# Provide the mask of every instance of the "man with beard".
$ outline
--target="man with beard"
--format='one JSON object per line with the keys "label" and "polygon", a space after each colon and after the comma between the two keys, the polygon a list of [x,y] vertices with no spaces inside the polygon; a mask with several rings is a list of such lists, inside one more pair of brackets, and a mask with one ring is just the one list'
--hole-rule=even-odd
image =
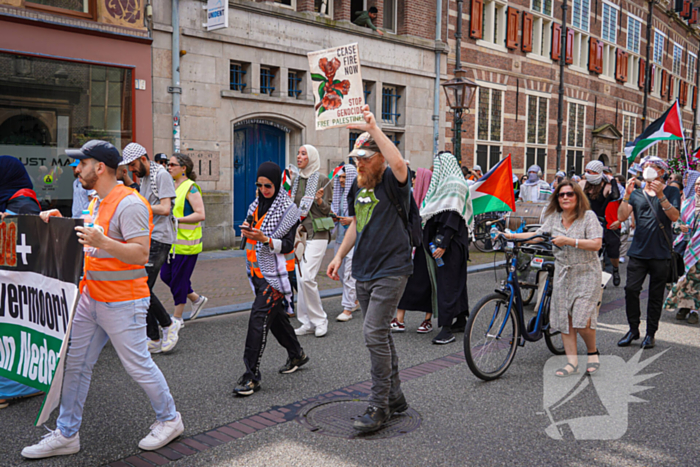
{"label": "man with beard", "polygon": [[[157,421],[152,425],[150,434],[140,441],[139,448],[146,450],[156,450],[166,445],[185,430],[165,378],[149,354],[144,333],[146,311],[150,294],[144,267],[149,258],[149,238],[152,225],[150,208],[141,196],[117,182],[116,171],[121,158],[117,149],[107,141],[91,140],[78,150],[66,150],[67,156],[80,160],[77,171],[84,189],[96,191],[98,197],[91,202],[89,209],[95,221],[95,227],[76,227],[79,242],[91,248],[85,257],[83,280],[80,285],[81,296],[75,312],[70,339],[70,347],[66,358],[60,409],[56,429],[45,435],[39,443],[22,449],[22,457],[36,459],[77,453],[80,449],[79,431],[94,366],[105,344],[110,340],[126,371],[146,393],[156,414]],[[56,209],[39,214],[46,223],[51,217],[62,217]]]}
{"label": "man with beard", "polygon": [[[137,143],[130,143],[123,150],[123,160],[119,166],[125,166],[140,179],[140,193],[149,203],[153,212],[153,230],[151,239],[149,260],[145,267],[148,274],[148,285],[151,292],[151,299],[147,319],[147,335],[149,339],[148,346],[151,353],[167,353],[173,350],[179,339],[180,322],[171,318],[157,297],[152,291],[160,271],[167,258],[174,240],[174,227],[171,214],[172,200],[176,197],[176,193],[173,180],[168,171],[163,168],[160,164],[150,161],[145,148]],[[160,327],[163,327],[163,339],[161,343]]]}
{"label": "man with beard", "polygon": [[341,245],[327,270],[328,277],[339,281],[338,273],[343,259],[354,246],[352,275],[356,282],[356,292],[364,317],[363,332],[366,345],[370,353],[372,385],[368,408],[364,414],[354,422],[355,429],[364,432],[376,431],[397,412],[403,412],[409,408],[401,390],[398,369],[398,358],[390,330],[390,323],[404,290],[408,277],[412,274],[411,241],[399,209],[407,216],[409,212],[410,183],[408,179],[408,169],[399,150],[379,128],[369,106],[365,105],[363,111],[364,124],[350,125],[349,128],[364,131],[358,138],[350,156],[356,158],[358,176],[348,195],[348,214],[352,219]]}

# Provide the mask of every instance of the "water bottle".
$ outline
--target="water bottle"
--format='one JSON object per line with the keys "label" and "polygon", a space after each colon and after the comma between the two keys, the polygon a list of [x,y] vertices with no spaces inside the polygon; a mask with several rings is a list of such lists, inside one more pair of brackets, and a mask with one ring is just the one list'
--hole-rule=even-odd
{"label": "water bottle", "polygon": [[[84,223],[84,227],[94,227],[94,221],[92,215],[91,215],[89,210],[83,210],[82,213],[81,218],[83,219]],[[84,247],[84,253],[88,253],[91,252],[93,248],[85,244]]]}
{"label": "water bottle", "polygon": [[[510,249],[514,248],[514,242],[510,241],[506,243],[506,247]],[[505,233],[507,234],[510,233],[514,233],[509,229],[505,229]]]}
{"label": "water bottle", "polygon": [[494,251],[502,250],[501,249],[501,244],[497,239],[498,233],[499,233],[498,229],[496,225],[493,225],[490,231],[491,243]]}
{"label": "water bottle", "polygon": [[[438,267],[440,267],[444,266],[444,261],[441,259],[443,258],[434,258]],[[431,242],[429,245],[429,247],[431,254],[434,254],[437,249],[433,243]]]}

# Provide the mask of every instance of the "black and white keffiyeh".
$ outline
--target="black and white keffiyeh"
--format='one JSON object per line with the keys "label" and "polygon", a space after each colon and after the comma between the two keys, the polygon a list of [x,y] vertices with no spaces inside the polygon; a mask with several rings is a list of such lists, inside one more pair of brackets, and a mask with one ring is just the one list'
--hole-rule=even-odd
{"label": "black and white keffiyeh", "polygon": [[160,199],[158,190],[157,185],[157,178],[159,171],[167,171],[162,165],[157,163],[153,161],[150,161],[150,168],[149,179],[152,193],[158,198]]}
{"label": "black and white keffiyeh", "polygon": [[[261,226],[261,230],[265,236],[274,239],[282,239],[299,220],[300,216],[299,208],[293,202],[284,190],[280,190],[265,216]],[[272,252],[267,244],[257,243],[256,248],[256,254],[258,263],[263,276],[268,283],[276,290],[286,295],[293,293],[288,277],[284,255]],[[248,208],[247,216],[252,216],[258,205],[257,197]],[[251,265],[247,263],[248,276],[251,276]]]}
{"label": "black and white keffiyeh", "polygon": [[[333,195],[331,207],[331,211],[340,216],[347,216],[347,196],[352,185],[357,176],[357,172],[355,167],[349,164],[342,166],[346,176],[345,185],[341,187],[340,182],[340,174],[337,175],[333,182],[334,184]],[[345,198],[345,202],[343,203],[343,198]]]}
{"label": "black and white keffiyeh", "polygon": [[[310,209],[315,198],[316,193],[318,190],[318,183],[321,175],[317,172],[313,172],[308,178],[306,184],[305,192],[300,202],[299,208],[301,217],[307,217]],[[291,200],[295,199],[298,189],[301,176],[298,176],[294,179],[291,194]]]}

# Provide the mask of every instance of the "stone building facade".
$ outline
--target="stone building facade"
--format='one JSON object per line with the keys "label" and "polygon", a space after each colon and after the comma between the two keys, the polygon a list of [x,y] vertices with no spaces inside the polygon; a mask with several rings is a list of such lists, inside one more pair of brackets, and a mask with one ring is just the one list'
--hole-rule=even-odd
{"label": "stone building facade", "polygon": [[[467,75],[480,85],[470,115],[465,116],[462,137],[463,164],[469,166],[479,162],[485,170],[510,153],[515,174],[522,175],[531,164],[538,163],[550,181],[558,169],[582,173],[588,160],[599,159],[618,173],[627,174],[627,164],[621,152],[626,142],[633,140],[643,130],[645,71],[651,62],[651,79],[647,105],[647,124],[659,117],[678,98],[682,107],[682,118],[689,148],[696,147],[696,125],[698,72],[698,9],[686,1],[677,2],[680,12],[674,11],[676,4],[662,0],[654,2],[650,46],[650,60],[647,60],[647,24],[649,16],[649,2],[636,0],[568,0],[567,47],[561,45],[562,2],[555,0],[470,0],[463,3],[462,63]],[[560,157],[557,161],[560,60],[565,60],[563,120]],[[452,0],[449,9],[449,46],[454,51],[458,2]],[[682,149],[680,144],[663,142],[650,150],[664,158]],[[454,69],[454,57],[451,53],[448,66],[450,75]],[[446,131],[448,142],[453,136],[449,127]],[[453,118],[447,111],[448,125]]]}
{"label": "stone building facade", "polygon": [[[327,173],[347,156],[355,134],[345,128],[316,131],[307,53],[355,42],[359,44],[365,97],[385,132],[392,137],[406,158],[416,166],[430,167],[434,141],[433,116],[436,53],[443,53],[441,78],[446,76],[446,44],[435,40],[436,4],[433,0],[387,0],[375,3],[380,13],[375,24],[386,33],[382,37],[370,29],[351,24],[356,12],[372,6],[375,2],[364,0],[279,0],[264,2],[229,0],[229,27],[209,32],[202,26],[206,21],[205,3],[197,0],[180,1],[181,97],[180,121],[181,151],[193,155],[199,173],[207,210],[205,249],[232,245],[249,204],[252,200],[257,166],[265,160],[273,160],[283,166],[296,163],[297,150],[301,144],[313,144],[321,154],[322,172]],[[172,79],[171,68],[172,13],[170,0],[154,0],[153,61],[155,152],[173,153],[172,95],[168,91]],[[440,147],[444,142],[444,119],[439,133]],[[446,34],[446,15],[444,15],[442,36]],[[444,108],[444,97],[441,88],[439,97]]]}

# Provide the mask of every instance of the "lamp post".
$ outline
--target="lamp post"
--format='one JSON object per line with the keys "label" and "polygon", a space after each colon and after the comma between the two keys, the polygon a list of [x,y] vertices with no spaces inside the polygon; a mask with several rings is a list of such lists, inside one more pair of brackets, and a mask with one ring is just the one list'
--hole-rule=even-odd
{"label": "lamp post", "polygon": [[458,11],[457,20],[457,26],[455,35],[456,43],[455,78],[442,84],[445,91],[448,105],[454,111],[453,128],[453,152],[459,164],[461,165],[461,126],[463,122],[462,116],[465,109],[469,114],[469,109],[475,96],[475,92],[478,87],[476,83],[464,77],[465,72],[461,67],[461,48],[462,26],[462,8],[463,0],[457,0]]}

